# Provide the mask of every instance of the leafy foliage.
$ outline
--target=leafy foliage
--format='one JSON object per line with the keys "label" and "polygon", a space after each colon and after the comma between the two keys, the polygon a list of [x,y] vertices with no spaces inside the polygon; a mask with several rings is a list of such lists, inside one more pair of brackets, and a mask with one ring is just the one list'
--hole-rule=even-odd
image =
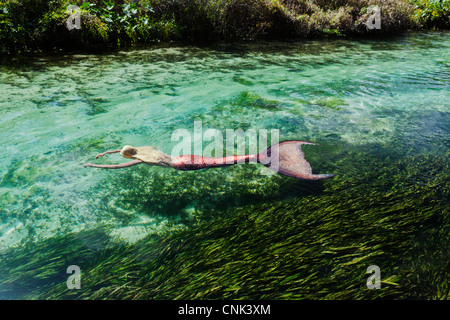
{"label": "leafy foliage", "polygon": [[412,0],[412,2],[416,8],[415,17],[420,24],[428,28],[450,28],[450,0]]}
{"label": "leafy foliage", "polygon": [[[23,53],[39,50],[92,50],[171,40],[207,41],[264,38],[287,38],[329,36],[385,34],[419,27],[434,28],[448,28],[449,24],[450,0],[335,0],[331,1],[319,0],[192,0],[141,0],[137,1],[125,0],[108,1],[104,0],[79,1],[59,0],[46,1],[40,0],[2,0],[0,4],[0,51],[4,53]],[[371,5],[378,5],[381,10],[381,30],[369,30],[365,24],[370,15],[366,9]],[[70,14],[67,9],[69,5],[76,5],[80,8],[81,22],[81,29],[69,31],[65,26]]]}

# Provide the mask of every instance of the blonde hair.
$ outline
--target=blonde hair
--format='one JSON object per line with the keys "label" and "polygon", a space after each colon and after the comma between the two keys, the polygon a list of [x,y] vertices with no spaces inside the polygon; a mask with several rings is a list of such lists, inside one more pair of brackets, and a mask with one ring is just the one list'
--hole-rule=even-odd
{"label": "blonde hair", "polygon": [[140,147],[134,147],[129,145],[125,145],[120,151],[120,155],[126,158],[134,159],[138,159],[148,164],[162,165],[166,165],[170,166],[172,163],[172,157],[164,153],[158,149],[150,146]]}

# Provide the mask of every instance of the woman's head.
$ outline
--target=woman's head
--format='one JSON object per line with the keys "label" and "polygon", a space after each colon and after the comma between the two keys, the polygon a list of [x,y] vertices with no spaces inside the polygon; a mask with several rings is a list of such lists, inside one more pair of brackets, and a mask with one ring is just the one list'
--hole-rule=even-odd
{"label": "woman's head", "polygon": [[129,145],[127,145],[123,147],[120,152],[120,155],[126,158],[134,159],[136,154],[137,154],[137,150],[136,148]]}
{"label": "woman's head", "polygon": [[134,147],[129,145],[125,145],[120,151],[120,155],[126,158],[134,159],[138,159],[150,165],[155,165],[170,166],[173,160],[172,157],[155,148],[150,146],[140,147]]}

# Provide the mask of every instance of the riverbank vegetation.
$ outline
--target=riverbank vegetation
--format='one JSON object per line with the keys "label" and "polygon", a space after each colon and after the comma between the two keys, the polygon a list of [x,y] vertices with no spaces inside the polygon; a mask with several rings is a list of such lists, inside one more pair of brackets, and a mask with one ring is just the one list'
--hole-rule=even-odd
{"label": "riverbank vegetation", "polygon": [[[201,42],[264,39],[291,39],[330,36],[359,36],[387,34],[414,29],[447,29],[450,25],[450,0],[258,0],[119,0],[115,1],[95,0],[87,1],[55,0],[0,0],[0,54],[19,54],[43,51],[92,51],[165,41],[187,41]],[[380,29],[367,27],[366,23],[373,13],[369,8],[376,4],[380,9]],[[75,17],[79,13],[79,24],[75,27]],[[80,9],[68,10],[69,5],[75,5]],[[72,28],[67,26],[68,19]]]}

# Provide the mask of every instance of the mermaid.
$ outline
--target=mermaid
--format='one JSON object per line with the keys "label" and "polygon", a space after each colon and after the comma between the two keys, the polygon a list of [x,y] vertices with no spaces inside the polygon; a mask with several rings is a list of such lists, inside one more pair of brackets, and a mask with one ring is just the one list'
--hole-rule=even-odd
{"label": "mermaid", "polygon": [[95,160],[107,154],[118,153],[122,156],[133,160],[128,162],[114,165],[98,165],[90,163],[84,164],[84,167],[90,167],[112,169],[116,169],[128,167],[144,163],[148,165],[171,167],[178,170],[195,170],[226,166],[242,163],[256,162],[264,165],[275,171],[284,175],[300,179],[311,180],[318,180],[333,177],[333,174],[313,174],[310,164],[305,158],[301,146],[305,144],[312,145],[317,145],[314,143],[297,140],[287,140],[273,145],[263,152],[250,155],[239,155],[223,157],[206,157],[195,155],[183,155],[175,157],[170,156],[155,148],[150,146],[140,147],[135,147],[127,145],[120,149],[104,152],[96,155]]}

